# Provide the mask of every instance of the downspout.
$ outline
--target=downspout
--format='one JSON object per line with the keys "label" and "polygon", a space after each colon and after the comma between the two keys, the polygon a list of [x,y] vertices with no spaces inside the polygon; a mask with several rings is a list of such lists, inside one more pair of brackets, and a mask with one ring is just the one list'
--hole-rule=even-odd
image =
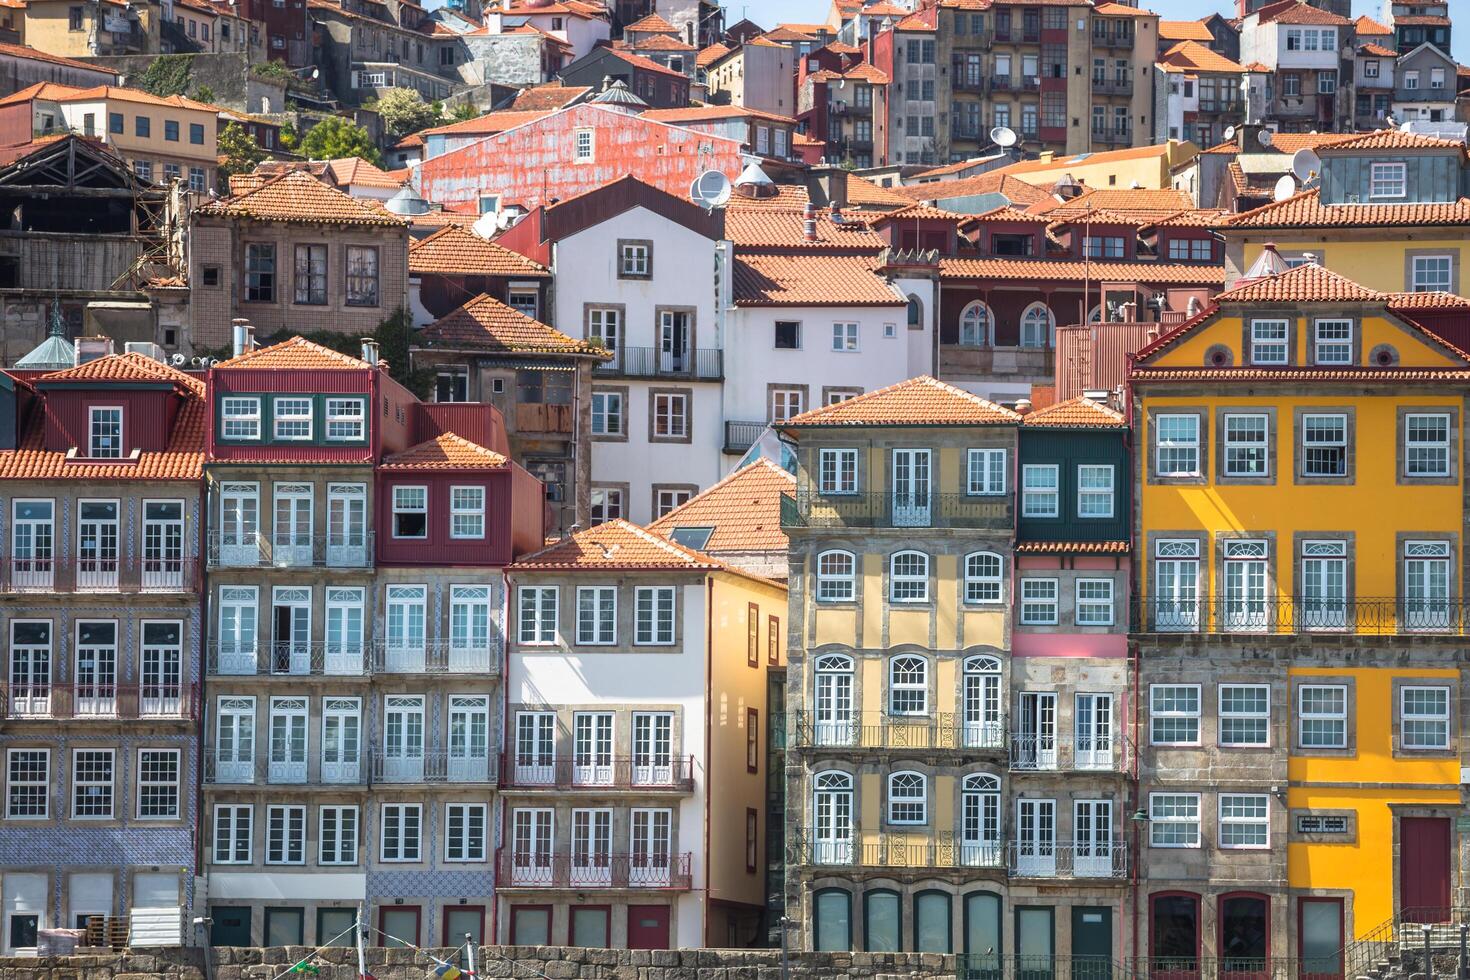
{"label": "downspout", "polygon": [[[208,585],[205,571],[208,543],[209,501],[207,478],[199,489],[202,518],[198,530],[200,543],[204,546],[205,554],[196,554],[195,563],[198,576],[201,613],[197,641],[199,652],[199,669],[195,679],[195,686],[199,693],[195,708],[198,734],[195,741],[196,764],[195,771],[197,776],[194,788],[194,878],[205,878],[199,871],[205,867],[203,834],[204,806],[202,786],[205,761],[204,747],[205,713],[207,702],[204,679],[207,672],[209,629]],[[188,939],[193,939],[193,903],[191,903]],[[212,971],[212,965],[206,951],[205,961],[206,975]],[[209,946],[209,938],[206,931],[204,946]],[[191,894],[196,901],[198,896],[191,890]]]}
{"label": "downspout", "polygon": [[[497,788],[504,788],[509,755],[505,749],[509,706],[509,672],[511,637],[509,622],[510,597],[512,585],[509,572],[503,572],[502,622],[503,648],[501,739],[500,770],[497,781]],[[505,837],[505,802],[503,793],[498,793],[497,800],[499,842],[495,849],[495,870],[500,869]],[[498,931],[499,883],[497,879],[497,890],[492,896],[490,911],[489,944],[500,944],[500,937]]]}
{"label": "downspout", "polygon": [[[1133,852],[1130,871],[1131,893],[1131,950],[1136,971],[1141,961],[1139,946],[1139,892],[1140,888],[1139,869],[1141,854],[1141,836],[1140,821],[1134,820],[1130,813],[1128,819],[1132,828]],[[1136,810],[1142,808],[1142,799],[1139,790],[1139,695],[1140,669],[1138,652],[1135,646],[1132,651],[1133,670],[1131,727],[1133,731],[1133,752],[1132,765],[1133,795]]]}
{"label": "downspout", "polygon": [[703,824],[704,912],[702,926],[702,945],[709,948],[710,918],[710,835],[711,789],[708,764],[711,754],[713,687],[713,619],[714,579],[713,574],[706,574],[707,593],[705,617],[706,621],[706,684],[705,707],[705,748]]}

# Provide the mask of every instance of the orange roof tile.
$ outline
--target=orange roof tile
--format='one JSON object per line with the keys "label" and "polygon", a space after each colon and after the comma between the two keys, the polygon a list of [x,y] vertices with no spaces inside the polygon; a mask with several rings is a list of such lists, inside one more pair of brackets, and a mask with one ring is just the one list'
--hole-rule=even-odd
{"label": "orange roof tile", "polygon": [[1447,16],[1439,15],[1399,15],[1394,18],[1396,26],[1436,26],[1447,25],[1451,22]]}
{"label": "orange roof tile", "polygon": [[1377,21],[1367,15],[1363,15],[1358,17],[1354,23],[1354,32],[1358,37],[1373,36],[1388,36],[1394,33],[1392,28]]}
{"label": "orange roof tile", "polygon": [[[1369,43],[1361,46],[1359,49],[1360,54],[1383,58],[1397,58],[1398,54],[1396,50],[1377,43]],[[1391,82],[1385,81],[1385,85],[1391,85]]]}
{"label": "orange roof tile", "polygon": [[[1304,148],[1317,149],[1330,144],[1353,138],[1359,134],[1317,133],[1275,133],[1270,147],[1246,148],[1249,153],[1266,153],[1275,152],[1290,155]],[[1235,139],[1206,149],[1200,152],[1207,154],[1238,155],[1241,151]]]}
{"label": "orange roof tile", "polygon": [[1466,148],[1466,141],[1405,132],[1395,129],[1381,129],[1369,133],[1353,135],[1324,147],[1326,151],[1335,152],[1343,150],[1382,149],[1455,149],[1464,152]]}
{"label": "orange roof tile", "polygon": [[888,84],[890,80],[889,76],[879,68],[865,62],[857,65],[843,73],[844,78],[867,82],[871,84]]}
{"label": "orange roof tile", "polygon": [[766,458],[762,458],[734,472],[649,525],[648,530],[667,537],[680,527],[710,527],[714,529],[703,548],[706,553],[767,551],[784,551],[790,543],[780,524],[781,497],[794,495],[796,477]]}
{"label": "orange roof tile", "polygon": [[1009,409],[929,376],[920,376],[860,395],[836,404],[813,409],[787,420],[783,427],[885,425],[892,426],[1001,424],[1019,423],[1023,417]]}
{"label": "orange roof tile", "polygon": [[684,52],[697,51],[695,47],[677,38],[666,35],[654,35],[649,37],[636,39],[631,45],[633,50],[663,52],[673,51]]}
{"label": "orange roof tile", "polygon": [[34,384],[108,382],[163,383],[186,388],[194,379],[171,367],[141,354],[131,352],[120,355],[105,356],[68,368],[43,374],[32,379]]}
{"label": "orange roof tile", "polygon": [[696,67],[707,67],[716,62],[731,52],[732,48],[720,43],[714,43],[699,51],[696,57]]}
{"label": "orange roof tile", "polygon": [[345,186],[360,186],[397,189],[402,187],[403,181],[395,179],[387,172],[359,156],[326,161],[328,167],[336,183]]}
{"label": "orange roof tile", "polygon": [[446,432],[428,441],[413,446],[402,452],[385,457],[379,467],[383,470],[448,470],[499,469],[507,466],[508,458],[450,432]]}
{"label": "orange roof tile", "polygon": [[540,119],[548,115],[548,110],[537,110],[523,111],[496,111],[471,119],[422,130],[420,135],[485,136],[496,134]]}
{"label": "orange roof tile", "polygon": [[373,367],[362,360],[317,344],[298,335],[287,340],[265,347],[255,349],[215,365],[214,370],[241,368],[264,369],[369,370]]}
{"label": "orange roof tile", "polygon": [[986,173],[950,181],[943,181],[920,184],[906,185],[893,189],[895,193],[914,200],[931,200],[935,201],[988,194],[998,194],[1014,204],[1029,205],[1053,199],[1052,195],[1045,189],[1026,182],[1008,174],[992,171]]}
{"label": "orange roof tile", "polygon": [[678,34],[678,29],[668,21],[655,12],[647,15],[623,28],[624,33],[653,33]]}
{"label": "orange roof tile", "polygon": [[[0,43],[0,55],[42,62],[116,76],[121,74],[117,71],[100,64],[80,61],[49,53],[29,46],[6,43]],[[18,6],[23,9],[26,5],[20,2]]]}
{"label": "orange roof tile", "polygon": [[1007,222],[1015,222],[1048,225],[1052,223],[1049,218],[1005,205],[971,217],[970,223],[986,221]]}
{"label": "orange roof tile", "polygon": [[923,178],[934,177],[961,172],[987,162],[988,158],[977,157],[958,161],[953,163],[928,169],[912,175],[910,179],[918,180]]}
{"label": "orange roof tile", "polygon": [[50,97],[53,101],[64,102],[114,100],[216,113],[220,110],[218,106],[177,95],[161,97],[136,89],[106,85],[83,88],[56,85],[52,87],[56,90]]}
{"label": "orange roof tile", "polygon": [[1158,16],[1152,11],[1115,2],[1102,2],[1096,4],[1093,9],[1094,13],[1104,16],[1122,16],[1138,18],[1154,17]]}
{"label": "orange roof tile", "polygon": [[1258,23],[1276,23],[1292,25],[1342,26],[1351,26],[1353,21],[1340,15],[1312,6],[1303,0],[1282,0],[1282,2],[1270,4],[1257,10]]}
{"label": "orange roof tile", "polygon": [[931,32],[936,30],[936,26],[930,22],[930,18],[924,15],[924,11],[919,11],[899,21],[895,26],[895,30],[909,32]]}
{"label": "orange roof tile", "polygon": [[[1214,227],[1230,213],[1222,209],[1210,208],[1189,208],[1174,214],[1150,221],[1146,227]],[[1239,167],[1232,162],[1231,166]]]}
{"label": "orange roof tile", "polygon": [[594,569],[715,571],[727,568],[724,564],[708,556],[684,547],[621,519],[615,519],[571,535],[542,550],[520,558],[510,568],[514,571]]}
{"label": "orange roof tile", "polygon": [[1470,198],[1461,198],[1454,202],[1434,204],[1380,204],[1322,205],[1318,189],[1314,188],[1278,202],[1274,202],[1234,216],[1222,222],[1222,229],[1247,228],[1389,226],[1434,226],[1470,224]]}
{"label": "orange roof tile", "polygon": [[574,339],[486,294],[481,294],[422,329],[418,337],[425,347],[460,348],[517,353],[591,355],[603,358],[611,356],[600,347],[588,342]]}
{"label": "orange roof tile", "polygon": [[910,14],[910,10],[884,0],[878,0],[878,2],[868,3],[859,11],[862,15],[871,16],[905,17]]}
{"label": "orange roof tile", "polygon": [[1207,72],[1234,73],[1243,73],[1245,67],[1193,40],[1183,40],[1171,47],[1160,59],[1161,63]]}
{"label": "orange roof tile", "polygon": [[1128,554],[1131,549],[1131,542],[1127,540],[1112,540],[1110,541],[1027,541],[1017,542],[1014,549],[1017,554]]}
{"label": "orange roof tile", "polygon": [[832,222],[829,211],[819,210],[816,225],[817,241],[806,241],[804,230],[804,212],[800,210],[784,210],[767,207],[745,207],[746,198],[733,199],[725,214],[725,235],[741,249],[796,248],[806,250],[876,252],[887,244],[885,239],[860,220],[846,220],[840,225]]}
{"label": "orange roof tile", "polygon": [[1217,265],[1174,264],[1155,261],[1110,262],[999,257],[995,258],[940,258],[941,278],[1065,281],[1081,282],[1085,277],[1095,281],[1206,285],[1223,285],[1224,269]]}
{"label": "orange roof tile", "polygon": [[815,36],[797,31],[786,25],[780,25],[760,37],[776,42],[802,42],[809,43],[815,41]]}
{"label": "orange roof tile", "polygon": [[1186,191],[1171,189],[1094,188],[1066,201],[1061,201],[1051,198],[1028,208],[1032,213],[1043,214],[1054,220],[1085,218],[1091,210],[1094,220],[1099,211],[1111,212],[1123,218],[1144,219],[1166,216],[1193,207],[1193,200]]}
{"label": "orange roof tile", "polygon": [[1442,291],[1429,291],[1425,292],[1400,292],[1388,294],[1389,309],[1409,311],[1470,309],[1470,299],[1456,294]]}
{"label": "orange roof tile", "polygon": [[1383,299],[1384,293],[1359,284],[1318,264],[1308,263],[1276,275],[1241,283],[1215,297],[1216,303],[1239,302],[1364,302]]}
{"label": "orange roof tile", "polygon": [[461,227],[448,225],[424,238],[411,241],[408,250],[409,274],[512,276],[547,278],[551,275],[547,268],[519,253],[487,240]]}
{"label": "orange roof tile", "polygon": [[1127,428],[1128,424],[1121,413],[1086,396],[1078,396],[1073,398],[1027,414],[1023,419],[1025,426],[1068,428]]}
{"label": "orange roof tile", "polygon": [[809,255],[742,253],[737,249],[733,278],[734,300],[737,306],[814,306],[825,307],[868,306],[903,306],[907,303],[874,270],[874,260],[864,255]]}
{"label": "orange roof tile", "polygon": [[907,206],[880,213],[875,216],[861,215],[871,226],[877,227],[893,220],[951,220],[956,222],[967,221],[971,216],[946,210],[924,203],[914,203]]}
{"label": "orange roof tile", "polygon": [[1161,39],[1170,41],[1189,40],[1204,42],[1208,43],[1213,40],[1213,36],[1203,21],[1195,20],[1160,20],[1159,35]]}
{"label": "orange roof tile", "polygon": [[523,90],[516,96],[511,106],[511,111],[540,113],[561,108],[588,92],[591,86],[568,86],[557,83],[534,86]]}
{"label": "orange roof tile", "polygon": [[407,221],[381,208],[376,208],[328,185],[303,171],[292,171],[266,181],[258,187],[238,195],[200,205],[194,213],[200,216],[249,220],[320,224],[407,226]]}

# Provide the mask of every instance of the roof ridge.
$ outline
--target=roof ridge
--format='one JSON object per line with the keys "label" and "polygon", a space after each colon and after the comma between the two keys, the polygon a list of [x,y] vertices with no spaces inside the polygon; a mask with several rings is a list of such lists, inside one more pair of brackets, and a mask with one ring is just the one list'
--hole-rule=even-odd
{"label": "roof ridge", "polygon": [[919,375],[853,397],[833,404],[812,409],[786,420],[785,425],[802,425],[820,421],[821,417],[840,409],[849,410],[887,395],[913,387],[924,386],[965,401],[977,408],[996,412],[1003,417],[1009,416],[1013,420],[1019,420],[1023,417],[1009,409],[929,375]]}
{"label": "roof ridge", "polygon": [[761,456],[745,466],[737,468],[715,483],[701,491],[650,523],[649,528],[665,523],[695,503],[738,479],[746,476],[753,470],[763,465],[772,471],[781,475],[790,481],[794,489],[796,482],[795,476],[766,457]]}
{"label": "roof ridge", "polygon": [[350,363],[363,369],[371,369],[372,365],[362,360],[312,341],[298,334],[264,347],[254,348],[213,366],[217,368],[232,368],[246,366],[245,362],[255,359],[264,354],[277,352],[293,347],[299,347],[344,363]]}

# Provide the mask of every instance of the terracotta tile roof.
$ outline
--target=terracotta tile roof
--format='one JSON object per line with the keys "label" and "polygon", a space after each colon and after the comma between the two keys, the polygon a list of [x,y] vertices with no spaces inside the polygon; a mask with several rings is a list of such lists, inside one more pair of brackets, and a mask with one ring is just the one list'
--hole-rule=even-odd
{"label": "terracotta tile roof", "polygon": [[[1275,152],[1290,156],[1304,147],[1318,150],[1324,146],[1352,138],[1359,134],[1315,133],[1275,133],[1270,148],[1258,147],[1247,151],[1253,153],[1266,153]],[[1204,150],[1204,154],[1218,154],[1237,155],[1241,152],[1236,139]]]}
{"label": "terracotta tile roof", "polygon": [[725,234],[739,249],[758,249],[789,248],[808,250],[860,252],[874,254],[888,243],[865,223],[854,218],[838,225],[831,220],[830,211],[819,209],[816,224],[817,241],[807,241],[804,235],[804,212],[800,210],[784,210],[730,206],[725,213]]}
{"label": "terracotta tile roof", "polygon": [[215,365],[213,370],[224,370],[237,368],[266,369],[361,370],[371,370],[371,364],[297,336],[278,343],[246,352],[238,356]]}
{"label": "terracotta tile roof", "polygon": [[611,357],[602,348],[588,342],[572,338],[486,294],[481,294],[424,328],[419,335],[419,341],[426,347],[461,348],[512,353],[561,354],[593,355],[602,358]]}
{"label": "terracotta tile roof", "polygon": [[1093,281],[1132,282],[1160,284],[1221,285],[1225,279],[1222,266],[1205,264],[1193,265],[1153,261],[1111,262],[1030,258],[945,258],[940,259],[941,279],[983,279],[1066,281],[1080,282],[1086,277]]}
{"label": "terracotta tile roof", "polygon": [[1216,302],[1366,302],[1383,298],[1381,292],[1363,286],[1318,264],[1306,264],[1277,275],[1241,284],[1216,296]]}
{"label": "terracotta tile roof", "polygon": [[520,558],[511,567],[512,571],[593,569],[713,571],[727,569],[724,564],[706,555],[683,547],[667,539],[621,519],[615,519],[569,536],[542,550]]}
{"label": "terracotta tile roof", "polygon": [[1375,35],[1382,36],[1391,36],[1394,32],[1392,28],[1379,22],[1363,14],[1354,21],[1354,31],[1358,38]]}
{"label": "terracotta tile roof", "polygon": [[678,29],[668,21],[656,13],[651,13],[623,28],[624,33],[653,33],[678,34]]}
{"label": "terracotta tile roof", "polygon": [[702,550],[708,553],[764,551],[785,551],[790,543],[780,524],[781,496],[794,496],[795,476],[769,460],[762,458],[734,472],[648,526],[649,531],[668,537],[679,527],[710,527],[714,529]]}
{"label": "terracotta tile roof", "polygon": [[830,33],[829,25],[823,24],[785,23],[778,23],[777,28],[785,28],[810,37],[814,39],[824,32]]}
{"label": "terracotta tile roof", "polygon": [[849,206],[862,207],[902,207],[911,203],[911,199],[897,193],[891,188],[883,187],[865,178],[852,174],[848,174],[845,182],[847,202]]}
{"label": "terracotta tile roof", "polygon": [[83,88],[58,85],[51,85],[45,97],[57,102],[108,101],[123,101],[150,105],[180,108],[217,114],[220,107],[179,95],[161,97],[136,89],[106,85]]}
{"label": "terracotta tile roof", "polygon": [[897,193],[914,200],[931,200],[936,201],[989,194],[999,194],[1011,203],[1027,206],[1053,199],[1052,195],[1045,189],[1028,183],[1008,174],[992,171],[980,175],[949,181],[921,184],[907,185],[893,189]]}
{"label": "terracotta tile roof", "polygon": [[685,73],[677,72],[651,59],[628,50],[612,48],[606,48],[610,55],[630,65],[644,70],[677,78],[686,78]]}
{"label": "terracotta tile roof", "polygon": [[1203,21],[1193,20],[1182,21],[1176,20],[1161,20],[1159,26],[1159,37],[1164,40],[1190,40],[1204,42],[1209,42],[1213,40],[1213,36]]}
{"label": "terracotta tile roof", "polygon": [[1399,15],[1394,18],[1396,26],[1447,26],[1450,22],[1448,17],[1440,15]]}
{"label": "terracotta tile roof", "polygon": [[1152,11],[1115,2],[1102,2],[1096,4],[1093,9],[1094,13],[1104,16],[1122,16],[1138,18],[1154,17],[1158,16]]}
{"label": "terracotta tile roof", "polygon": [[763,36],[755,36],[744,42],[746,46],[763,47],[783,47],[787,46],[776,41],[770,40]]}
{"label": "terracotta tile roof", "polygon": [[868,63],[861,63],[843,73],[843,78],[867,82],[871,84],[888,84],[890,80],[889,76],[882,70]]}
{"label": "terracotta tile roof", "polygon": [[402,186],[402,181],[394,179],[388,173],[370,162],[359,157],[333,159],[326,162],[328,167],[337,184],[345,186],[361,185],[360,186],[397,189]]}
{"label": "terracotta tile roof", "polygon": [[511,104],[511,110],[516,112],[541,113],[561,108],[588,92],[591,86],[568,86],[557,83],[534,86],[521,91]]}
{"label": "terracotta tile roof", "polygon": [[1027,209],[1036,214],[1043,214],[1054,220],[1082,218],[1091,210],[1095,221],[1097,211],[1112,212],[1125,219],[1148,219],[1166,216],[1195,206],[1188,192],[1172,189],[1096,188],[1086,191],[1074,198],[1061,203],[1052,197]]}
{"label": "terracotta tile roof", "polygon": [[839,403],[810,410],[786,421],[785,427],[821,426],[1017,424],[1023,417],[1011,410],[929,376],[920,376],[890,386],[865,393]]}
{"label": "terracotta tile roof", "polygon": [[1129,374],[1130,381],[1175,382],[1220,381],[1257,382],[1381,382],[1387,384],[1426,382],[1459,384],[1470,383],[1470,369],[1456,368],[1274,368],[1239,367],[1235,368],[1175,368],[1135,367]]}
{"label": "terracotta tile roof", "polygon": [[549,110],[510,111],[506,110],[487,113],[474,119],[465,120],[421,131],[420,136],[438,135],[455,136],[488,136],[514,128],[540,119],[549,114]]}
{"label": "terracotta tile roof", "polygon": [[1006,205],[970,217],[970,225],[980,222],[1015,222],[1032,224],[1051,225],[1051,220],[1045,216],[1033,214],[1012,206]]}
{"label": "terracotta tile roof", "polygon": [[1378,149],[1457,149],[1463,153],[1467,147],[1465,141],[1405,132],[1395,129],[1381,129],[1369,133],[1354,135],[1328,145],[1325,149],[1330,152],[1346,150]]}
{"label": "terracotta tile roof", "polygon": [[744,307],[759,306],[903,306],[907,303],[874,270],[874,259],[860,255],[808,255],[741,253],[737,250],[734,269],[733,290],[735,305]]}
{"label": "terracotta tile roof", "polygon": [[821,50],[844,55],[858,55],[862,53],[861,49],[843,42],[834,40],[825,45]]}
{"label": "terracotta tile roof", "polygon": [[258,187],[237,195],[202,205],[194,210],[196,215],[247,220],[318,224],[406,226],[407,221],[381,208],[376,208],[326,184],[305,172],[292,171],[264,182]]}
{"label": "terracotta tile roof", "polygon": [[911,12],[907,9],[885,1],[879,0],[876,2],[867,4],[859,11],[862,15],[871,16],[905,17]]}
{"label": "terracotta tile roof", "polygon": [[[727,207],[727,229],[729,225],[728,213],[736,210],[749,211],[766,210],[802,212],[810,199],[807,189],[803,185],[779,184],[774,187],[775,193],[765,197],[749,197],[742,195],[738,186]],[[800,132],[793,135],[799,138]]]}
{"label": "terracotta tile roof", "polygon": [[[1189,208],[1175,214],[1152,220],[1146,227],[1215,227],[1231,213],[1222,209],[1208,208]],[[1239,166],[1232,162],[1229,166]]]}
{"label": "terracotta tile roof", "polygon": [[1227,230],[1237,228],[1277,228],[1382,226],[1437,226],[1470,224],[1470,198],[1461,198],[1455,202],[1435,204],[1388,204],[1324,205],[1320,202],[1318,189],[1311,189],[1279,202],[1274,202],[1227,219],[1220,226]]}
{"label": "terracotta tile roof", "polygon": [[733,50],[722,43],[714,43],[699,51],[696,60],[696,67],[706,67],[718,61]]}
{"label": "terracotta tile roof", "polygon": [[505,467],[509,461],[505,456],[474,443],[452,432],[446,432],[428,441],[416,445],[399,453],[385,456],[379,468],[388,471],[408,470],[448,470],[499,469]]}
{"label": "terracotta tile roof", "polygon": [[1292,25],[1340,26],[1350,26],[1354,23],[1350,19],[1310,5],[1304,0],[1281,0],[1281,2],[1270,4],[1261,8],[1255,12],[1260,24],[1273,23]]}
{"label": "terracotta tile roof", "polygon": [[1239,74],[1245,72],[1243,66],[1193,40],[1184,40],[1171,47],[1160,59],[1162,63],[1193,69],[1199,71]]}
{"label": "terracotta tile roof", "polygon": [[507,276],[549,278],[550,272],[547,268],[519,253],[487,240],[461,227],[448,225],[422,239],[410,241],[408,250],[409,274]]}
{"label": "terracotta tile roof", "polygon": [[941,176],[964,171],[986,162],[988,158],[978,157],[958,161],[953,163],[928,169],[912,175],[910,179],[918,180],[924,178]]}
{"label": "terracotta tile roof", "polygon": [[[49,53],[29,46],[6,43],[0,43],[0,55],[46,63],[110,75],[117,77],[121,74],[117,71],[99,64],[80,61]],[[18,6],[23,9],[26,5],[22,3]]]}
{"label": "terracotta tile roof", "polygon": [[1127,540],[1112,540],[1110,541],[1027,541],[1017,542],[1014,549],[1017,554],[1128,554],[1131,550],[1131,542]]}
{"label": "terracotta tile roof", "polygon": [[[1377,43],[1370,43],[1362,45],[1359,49],[1359,54],[1382,58],[1397,58],[1398,54],[1396,50]],[[1391,87],[1391,82],[1385,80],[1385,87]]]}
{"label": "terracotta tile roof", "polygon": [[1086,396],[1078,396],[1073,398],[1027,414],[1022,421],[1029,427],[1086,428],[1127,428],[1128,423],[1121,413]]}
{"label": "terracotta tile roof", "polygon": [[872,216],[863,215],[871,226],[877,227],[895,220],[947,220],[958,222],[969,220],[971,216],[946,210],[924,203],[914,203],[906,206]]}
{"label": "terracotta tile roof", "polygon": [[655,35],[645,38],[640,38],[631,43],[631,49],[638,51],[674,52],[686,52],[697,51],[695,47],[677,38],[666,35]]}
{"label": "terracotta tile roof", "polygon": [[784,25],[778,25],[777,27],[761,36],[766,39],[777,42],[813,42],[817,39],[812,35],[803,33]]}
{"label": "terracotta tile roof", "polygon": [[144,355],[132,352],[119,355],[104,356],[76,366],[43,374],[32,379],[32,384],[63,383],[121,382],[157,384],[162,383],[170,384],[185,390],[193,390],[190,386],[198,380]]}
{"label": "terracotta tile roof", "polygon": [[930,22],[930,18],[926,16],[925,11],[918,11],[895,24],[895,30],[910,32],[932,32],[936,30],[936,25]]}
{"label": "terracotta tile roof", "polygon": [[1431,291],[1429,292],[1408,292],[1390,293],[1388,301],[1389,308],[1396,311],[1451,310],[1461,310],[1470,309],[1470,298],[1443,291]]}

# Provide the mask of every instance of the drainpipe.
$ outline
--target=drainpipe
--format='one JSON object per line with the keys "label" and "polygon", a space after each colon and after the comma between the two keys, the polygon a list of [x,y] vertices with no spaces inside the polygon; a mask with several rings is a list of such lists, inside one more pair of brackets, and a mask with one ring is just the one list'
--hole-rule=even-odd
{"label": "drainpipe", "polygon": [[710,805],[711,791],[708,762],[711,757],[710,742],[712,734],[713,617],[714,579],[712,574],[706,573],[706,683],[705,706],[705,746],[703,828],[704,900],[704,912],[702,926],[702,945],[709,948],[710,914]]}

